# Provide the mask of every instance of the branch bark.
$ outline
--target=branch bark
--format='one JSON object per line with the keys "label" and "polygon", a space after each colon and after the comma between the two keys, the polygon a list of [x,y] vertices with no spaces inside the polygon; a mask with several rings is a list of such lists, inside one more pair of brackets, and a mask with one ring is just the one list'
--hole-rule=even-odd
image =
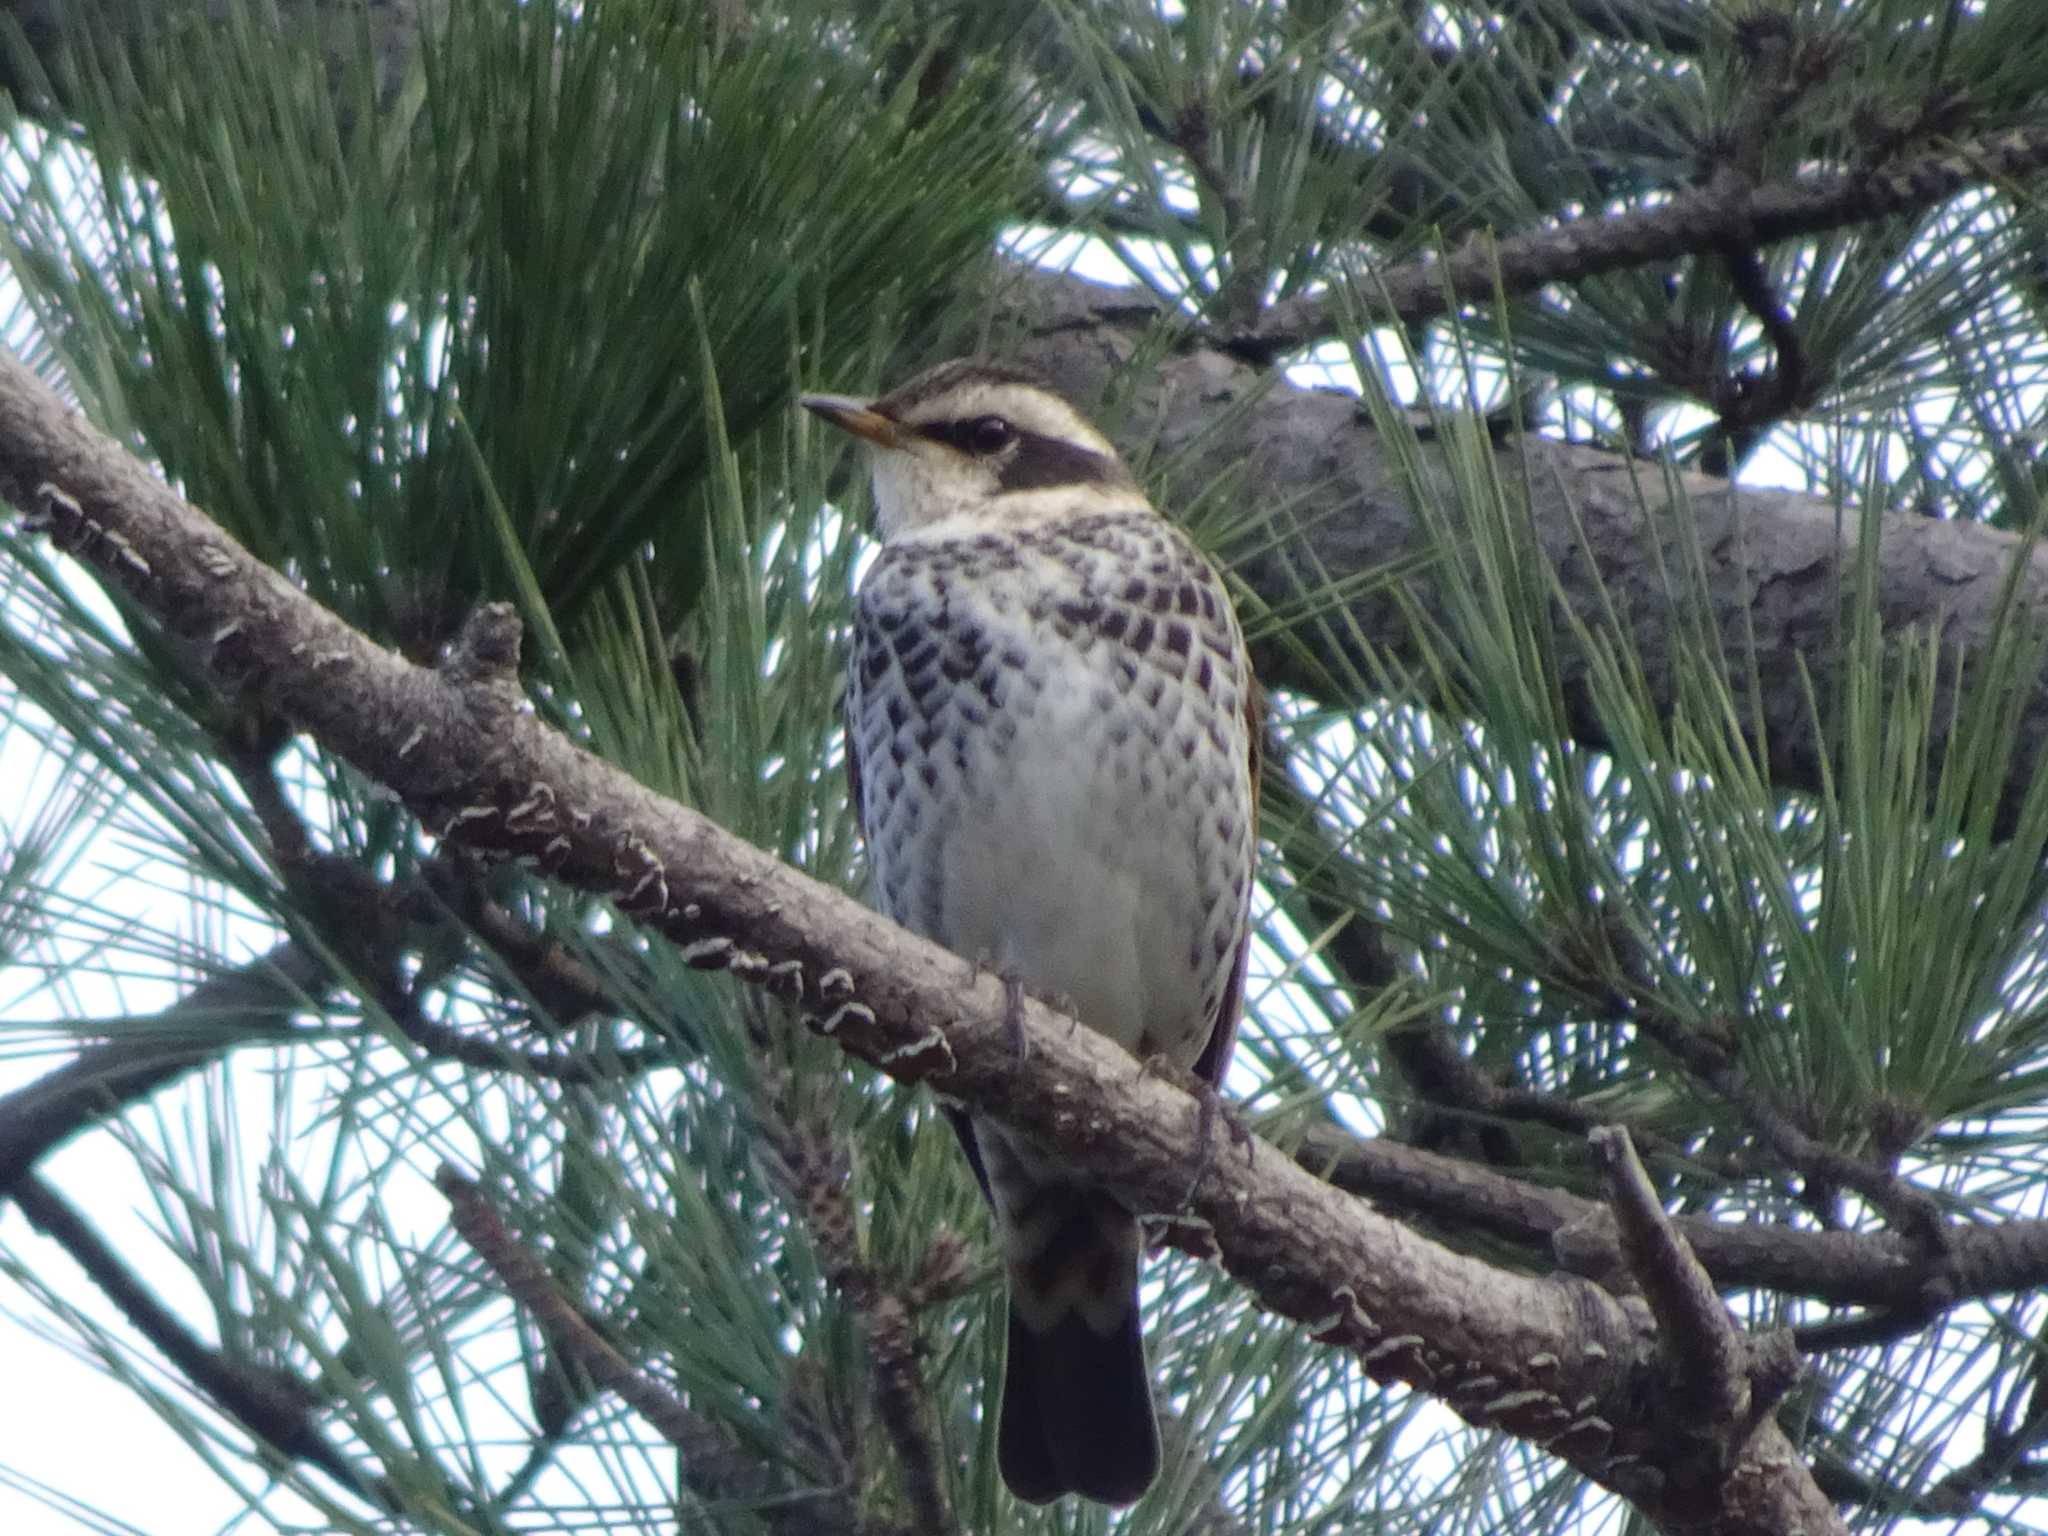
{"label": "branch bark", "polygon": [[[1597,749],[1611,744],[1589,658],[1573,634],[1573,619],[1597,633],[1611,630],[1610,606],[1640,658],[1654,699],[1669,708],[1683,669],[1708,664],[1699,636],[1717,644],[1753,741],[1775,785],[1807,794],[1819,789],[1825,747],[1807,700],[1836,697],[1843,659],[1837,644],[1843,599],[1855,590],[1864,531],[1855,512],[1796,492],[1744,489],[1700,474],[1668,472],[1601,449],[1528,437],[1495,448],[1502,483],[1526,489],[1533,532],[1564,593],[1552,633],[1572,735]],[[1429,562],[1435,559],[1390,452],[1348,394],[1296,387],[1193,335],[1163,359],[1147,348],[1142,369],[1123,373],[1163,317],[1149,295],[1065,275],[1009,268],[995,300],[1009,345],[1085,404],[1125,387],[1124,447],[1166,467],[1165,505],[1185,505],[1222,483],[1271,511],[1278,524],[1233,570],[1269,608],[1295,606],[1307,572],[1353,593],[1343,617],[1371,647],[1398,663],[1416,662],[1413,607],[1442,619]],[[1983,650],[2007,581],[2025,619],[2048,627],[2048,550],[1984,525],[1892,516],[1874,529],[1877,609],[1885,629],[1928,628],[1960,658]],[[2017,698],[2017,738],[2000,808],[2003,823],[2042,767],[2048,739],[2048,674]],[[1263,679],[1336,707],[1365,704],[1294,648],[1254,646]],[[1440,485],[1449,486],[1443,448],[1424,442],[1421,461]],[[1401,561],[1422,564],[1396,584],[1365,579]],[[1947,703],[1935,710],[1934,766],[1946,751]],[[1801,676],[1813,686],[1752,689],[1751,680]],[[1693,571],[1697,591],[1675,586]]]}
{"label": "branch bark", "polygon": [[[1047,1144],[1142,1210],[1174,1214],[1177,1240],[1218,1260],[1259,1303],[1355,1355],[1371,1376],[1430,1392],[1468,1420],[1529,1439],[1630,1500],[1663,1529],[1742,1536],[1843,1529],[1806,1467],[1773,1425],[1763,1425],[1716,1488],[1679,1490],[1643,1406],[1663,1391],[1656,1331],[1647,1313],[1572,1275],[1536,1279],[1496,1269],[1433,1244],[1313,1177],[1270,1147],[1191,1149],[1195,1103],[1097,1035],[1027,1001],[1028,1054],[1017,1057],[1000,983],[646,789],[538,723],[517,686],[517,619],[502,605],[479,610],[438,669],[420,668],[358,634],[245,551],[9,358],[0,358],[0,495],[38,519],[54,540],[202,651],[222,675],[402,797],[432,834],[492,859],[524,859],[569,885],[607,897],[702,966],[722,968],[800,1004],[816,1029],[902,1083],[925,1082]],[[1190,1196],[1187,1168],[1207,1170]]]}

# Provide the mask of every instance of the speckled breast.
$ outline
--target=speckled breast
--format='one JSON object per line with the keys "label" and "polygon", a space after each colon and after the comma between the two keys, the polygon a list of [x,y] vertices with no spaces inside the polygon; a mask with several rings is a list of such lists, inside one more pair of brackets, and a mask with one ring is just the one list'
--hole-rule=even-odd
{"label": "speckled breast", "polygon": [[1209,1035],[1242,941],[1255,847],[1245,697],[1252,684],[1241,638],[1219,577],[1187,539],[1147,507],[995,531],[920,530],[889,542],[859,590],[847,709],[849,747],[857,754],[861,817],[878,905],[903,925],[1071,1005],[1084,1022],[1141,1055],[1157,1052],[1191,1064]]}

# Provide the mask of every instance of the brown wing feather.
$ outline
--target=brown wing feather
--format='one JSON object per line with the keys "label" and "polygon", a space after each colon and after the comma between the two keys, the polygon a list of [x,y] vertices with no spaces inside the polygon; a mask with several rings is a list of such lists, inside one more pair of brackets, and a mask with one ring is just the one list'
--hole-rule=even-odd
{"label": "brown wing feather", "polygon": [[864,839],[865,829],[862,802],[862,786],[856,734],[853,720],[845,717],[843,726],[844,754],[850,805],[856,820],[856,825]]}
{"label": "brown wing feather", "polygon": [[[1252,927],[1248,915],[1230,980],[1221,999],[1212,1032],[1193,1069],[1197,1075],[1220,1088],[1236,1038],[1243,1002]],[[1249,747],[1250,792],[1250,814],[1254,849],[1256,853],[1265,713],[1264,692],[1255,678],[1250,678],[1244,703]]]}

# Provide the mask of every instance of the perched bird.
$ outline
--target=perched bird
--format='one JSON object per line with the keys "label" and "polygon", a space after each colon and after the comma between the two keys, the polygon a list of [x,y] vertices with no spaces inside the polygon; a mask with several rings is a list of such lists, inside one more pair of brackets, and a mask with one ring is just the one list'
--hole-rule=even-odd
{"label": "perched bird", "polygon": [[[935,367],[877,400],[808,394],[805,407],[870,444],[880,551],[859,589],[846,708],[849,771],[879,906],[896,921],[1017,984],[1070,1005],[1077,1019],[1142,1058],[1163,1057],[1220,1084],[1241,1005],[1254,862],[1260,696],[1224,582],[1197,548],[1152,507],[1108,440],[1030,371],[985,359],[961,359]],[[1041,1503],[1071,1491],[1111,1505],[1135,1501],[1158,1474],[1159,1442],[1138,1311],[1139,1226],[1131,1211],[1041,1147],[978,1114],[952,1118],[992,1209],[1010,1280],[1008,1355],[998,1438],[1000,1472],[1017,1497]]]}

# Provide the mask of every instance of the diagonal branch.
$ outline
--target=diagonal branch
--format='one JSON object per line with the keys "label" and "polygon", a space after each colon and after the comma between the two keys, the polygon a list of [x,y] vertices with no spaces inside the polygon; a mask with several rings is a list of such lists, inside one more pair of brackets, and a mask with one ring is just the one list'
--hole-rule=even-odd
{"label": "diagonal branch", "polygon": [[791,1536],[818,1536],[827,1531],[860,1531],[857,1513],[839,1493],[789,1499],[763,1460],[653,1377],[638,1369],[557,1289],[545,1265],[511,1233],[479,1184],[451,1166],[443,1165],[435,1180],[450,1206],[450,1222],[510,1294],[598,1385],[618,1395],[680,1453],[685,1483],[695,1494],[709,1503],[763,1503],[778,1510],[770,1528]]}
{"label": "diagonal branch", "polygon": [[[1613,1216],[1594,1201],[1466,1161],[1382,1138],[1357,1137],[1335,1126],[1316,1126],[1303,1135],[1293,1155],[1305,1169],[1388,1210],[1434,1220],[1528,1248],[1537,1262],[1549,1263],[1554,1253],[1578,1273],[1606,1276],[1624,1265]],[[1678,1215],[1672,1224],[1721,1290],[1765,1289],[1835,1305],[1911,1311],[1927,1305],[1926,1248],[1916,1236],[1896,1231],[1818,1231]],[[1943,1277],[1953,1289],[1952,1302],[2015,1294],[2048,1285],[2048,1220],[1953,1227]],[[1813,1330],[1812,1348],[1834,1347],[1824,1323]]]}
{"label": "diagonal branch", "polygon": [[[1548,230],[1470,241],[1447,258],[1412,262],[1375,274],[1360,274],[1354,284],[1361,302],[1403,322],[1431,318],[1464,303],[1493,303],[1497,292],[1520,297],[1547,286],[1721,250],[1735,230],[1750,249],[1887,217],[1921,213],[1970,187],[2032,177],[2048,167],[2048,127],[2025,125],[1914,158],[1842,171],[1815,172],[1754,186],[1716,185],[1679,192],[1652,207],[1567,220]],[[1226,350],[1261,365],[1340,333],[1341,310],[1326,293],[1274,303],[1253,325],[1220,339]]]}
{"label": "diagonal branch", "polygon": [[12,1198],[32,1225],[63,1248],[130,1323],[224,1413],[281,1456],[320,1467],[347,1488],[387,1509],[393,1508],[387,1489],[365,1477],[325,1436],[318,1425],[320,1394],[282,1369],[266,1369],[203,1342],[107,1244],[82,1216],[37,1174],[27,1171],[12,1182]]}
{"label": "diagonal branch", "polygon": [[[1265,1308],[1308,1325],[1319,1340],[1355,1354],[1370,1376],[1428,1391],[1471,1422],[1520,1435],[1631,1500],[1659,1526],[1732,1536],[1843,1529],[1806,1468],[1774,1425],[1763,1425],[1718,1487],[1702,1490],[1651,1475],[1670,1454],[1641,1409],[1662,1390],[1655,1329],[1613,1297],[1573,1275],[1533,1280],[1448,1251],[1317,1180],[1271,1148],[1191,1148],[1196,1104],[1103,1038],[1026,999],[1021,1023],[1031,1047],[1020,1061],[1002,984],[599,762],[537,720],[517,684],[518,623],[507,606],[480,609],[437,669],[422,668],[366,639],[247,553],[119,447],[89,427],[12,358],[0,358],[0,495],[31,511],[55,542],[210,656],[215,669],[399,796],[433,834],[489,859],[530,859],[543,873],[614,902],[699,966],[720,968],[800,1003],[815,1029],[902,1083],[927,1083],[1047,1145],[1141,1211],[1175,1213],[1183,1241],[1210,1253]],[[1206,1171],[1190,1195],[1188,1167]]]}
{"label": "diagonal branch", "polygon": [[148,1033],[89,1046],[66,1065],[0,1098],[0,1196],[10,1192],[44,1155],[73,1136],[116,1115],[185,1073],[213,1062],[262,1032],[283,1039],[292,1016],[339,983],[330,966],[297,940],[287,940],[239,968],[204,980],[154,1019]]}

